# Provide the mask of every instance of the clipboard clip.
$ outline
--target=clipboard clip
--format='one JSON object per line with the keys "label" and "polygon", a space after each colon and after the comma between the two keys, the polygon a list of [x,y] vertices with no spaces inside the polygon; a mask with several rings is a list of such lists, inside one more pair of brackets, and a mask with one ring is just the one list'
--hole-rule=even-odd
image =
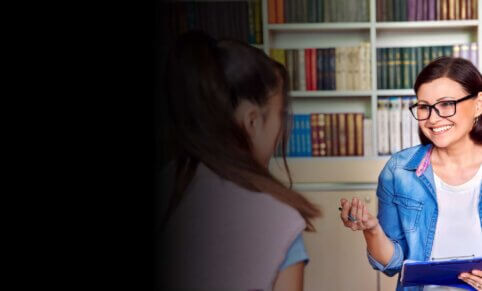
{"label": "clipboard clip", "polygon": [[475,256],[473,253],[472,255],[460,256],[446,257],[438,258],[432,257],[432,261],[441,260],[457,259],[461,259],[475,257]]}

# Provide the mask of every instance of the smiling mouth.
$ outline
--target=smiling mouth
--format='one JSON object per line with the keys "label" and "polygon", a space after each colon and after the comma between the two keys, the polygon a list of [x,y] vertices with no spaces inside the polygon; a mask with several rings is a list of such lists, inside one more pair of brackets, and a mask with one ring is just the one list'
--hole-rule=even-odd
{"label": "smiling mouth", "polygon": [[454,126],[452,125],[445,125],[447,126],[443,126],[431,128],[431,131],[436,134],[440,134],[444,133],[449,130]]}

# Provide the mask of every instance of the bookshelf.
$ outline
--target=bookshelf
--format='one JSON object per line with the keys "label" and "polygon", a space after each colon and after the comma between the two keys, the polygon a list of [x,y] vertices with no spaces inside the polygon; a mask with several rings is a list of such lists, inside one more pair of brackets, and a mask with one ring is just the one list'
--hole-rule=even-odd
{"label": "bookshelf", "polygon": [[[377,0],[368,0],[369,10],[369,21],[363,22],[282,23],[268,23],[268,0],[263,0],[263,23],[264,51],[269,55],[271,49],[331,48],[358,45],[362,42],[369,42],[371,51],[371,90],[356,91],[334,90],[303,91],[299,90],[290,92],[293,106],[293,112],[302,114],[313,112],[327,113],[332,112],[348,112],[352,110],[356,112],[362,112],[372,120],[372,135],[371,139],[376,151],[377,139],[377,101],[379,96],[414,96],[413,89],[378,89],[377,78],[377,48],[381,48],[452,45],[465,43],[476,42],[478,46],[478,64],[480,68],[482,57],[481,41],[482,35],[481,2],[477,6],[478,19],[460,20],[402,21],[376,21]],[[319,163],[323,163],[328,157],[313,157]],[[373,157],[388,159],[388,156],[380,156],[374,153]],[[289,158],[291,162],[300,158]],[[366,157],[365,161],[369,162],[371,157]]]}

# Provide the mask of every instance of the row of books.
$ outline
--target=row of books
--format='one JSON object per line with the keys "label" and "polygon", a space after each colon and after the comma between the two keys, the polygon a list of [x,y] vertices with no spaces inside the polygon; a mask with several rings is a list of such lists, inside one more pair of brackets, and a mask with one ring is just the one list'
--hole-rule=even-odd
{"label": "row of books", "polygon": [[369,21],[369,0],[268,0],[268,23],[303,23],[326,22],[364,22]]}
{"label": "row of books", "polygon": [[[287,149],[287,156],[292,157],[343,156],[363,156],[365,151],[364,134],[364,113],[313,113],[311,114],[294,114],[293,119],[292,128]],[[276,155],[280,155],[279,147]]]}
{"label": "row of books", "polygon": [[369,90],[371,87],[371,74],[370,65],[371,61],[370,44],[365,42],[355,47],[344,47],[320,49],[313,48],[292,50],[276,49],[272,49],[270,52],[271,57],[281,63],[286,67],[291,78],[289,86],[291,90],[311,91],[316,90]]}
{"label": "row of books", "polygon": [[430,63],[430,61],[442,56],[450,56],[461,57],[470,60],[478,68],[478,50],[477,43],[474,43],[449,46],[417,47],[389,48],[377,48],[377,79],[378,89],[408,89],[413,87],[416,77],[423,67]]}
{"label": "row of books", "polygon": [[409,110],[409,106],[417,101],[415,96],[405,96],[403,97],[380,97],[377,102],[377,142],[378,146],[377,150],[379,155],[389,155],[397,152],[403,149],[420,144],[420,141],[418,133],[418,122],[411,114]]}
{"label": "row of books", "polygon": [[376,6],[377,16],[377,21],[413,21],[436,20],[456,20],[477,19],[477,0],[377,0]]}
{"label": "row of books", "polygon": [[167,3],[166,8],[167,10],[165,19],[166,23],[173,35],[178,35],[188,30],[197,29],[205,31],[215,38],[220,39],[224,38],[235,39],[252,44],[263,44],[262,15],[262,0],[241,0],[239,1],[214,1],[210,2],[196,1],[180,1]]}

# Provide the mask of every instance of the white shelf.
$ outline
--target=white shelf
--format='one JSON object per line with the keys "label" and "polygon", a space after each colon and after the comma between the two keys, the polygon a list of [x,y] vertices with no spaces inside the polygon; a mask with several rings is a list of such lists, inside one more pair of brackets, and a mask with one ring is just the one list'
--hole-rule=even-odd
{"label": "white shelf", "polygon": [[267,29],[271,31],[291,31],[296,30],[304,31],[317,30],[315,31],[324,30],[369,30],[372,25],[368,22],[351,22],[349,23],[296,23],[274,24],[268,24]]}
{"label": "white shelf", "polygon": [[442,20],[440,21],[424,21],[402,22],[379,22],[375,24],[375,29],[402,29],[409,28],[407,29],[416,28],[459,28],[472,27],[476,28],[478,25],[478,20]]}
{"label": "white shelf", "polygon": [[307,97],[311,98],[326,97],[369,97],[373,94],[371,90],[367,91],[344,91],[328,90],[324,90],[322,91],[291,91],[290,90],[289,95],[294,98],[302,98]]}
{"label": "white shelf", "polygon": [[413,89],[389,89],[385,90],[377,90],[376,93],[379,97],[380,95],[384,96],[384,95],[388,96],[409,95],[413,96],[415,93]]}
{"label": "white shelf", "polygon": [[259,49],[264,50],[264,45],[262,44],[252,44],[250,45]]}

